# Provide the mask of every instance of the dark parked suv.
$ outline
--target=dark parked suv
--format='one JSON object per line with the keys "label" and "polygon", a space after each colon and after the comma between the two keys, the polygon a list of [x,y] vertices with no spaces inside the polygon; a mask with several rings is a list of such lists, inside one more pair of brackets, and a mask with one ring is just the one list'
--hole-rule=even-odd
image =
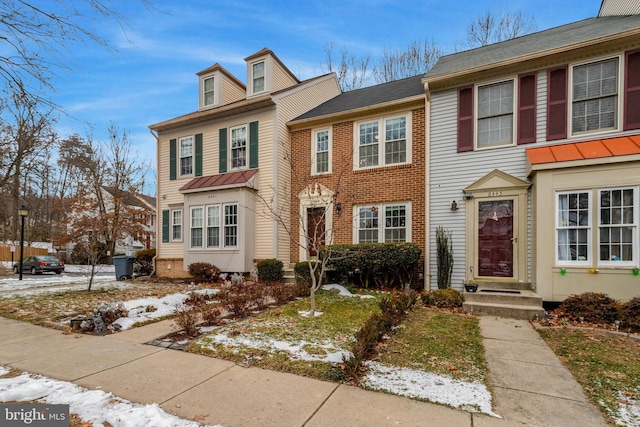
{"label": "dark parked suv", "polygon": [[[32,274],[41,274],[44,272],[54,272],[57,274],[61,274],[64,270],[64,263],[53,256],[30,256],[23,259],[23,272],[29,272]],[[14,272],[18,273],[20,268],[19,263],[15,263],[13,267]]]}

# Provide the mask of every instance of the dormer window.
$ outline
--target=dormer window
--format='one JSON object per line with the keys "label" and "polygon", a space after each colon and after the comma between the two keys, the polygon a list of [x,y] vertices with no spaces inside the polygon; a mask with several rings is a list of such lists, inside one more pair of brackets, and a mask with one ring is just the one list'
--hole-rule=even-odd
{"label": "dormer window", "polygon": [[214,77],[208,77],[203,79],[203,106],[205,107],[210,106],[215,104],[215,96],[214,81],[215,83]]}
{"label": "dormer window", "polygon": [[252,64],[252,93],[254,94],[265,91],[265,61],[260,61]]}

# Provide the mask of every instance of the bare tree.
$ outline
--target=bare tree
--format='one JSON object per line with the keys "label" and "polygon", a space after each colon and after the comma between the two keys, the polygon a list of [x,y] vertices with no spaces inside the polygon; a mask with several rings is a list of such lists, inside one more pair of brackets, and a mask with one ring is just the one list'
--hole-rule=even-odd
{"label": "bare tree", "polygon": [[89,260],[92,267],[89,287],[90,291],[97,263],[115,254],[116,244],[122,242],[127,238],[144,232],[144,223],[148,213],[145,207],[134,202],[144,187],[144,177],[149,165],[140,162],[136,155],[131,152],[131,142],[126,131],[120,131],[113,123],[109,129],[109,141],[104,143],[96,142],[91,139],[83,140],[76,137],[65,146],[64,160],[73,171],[80,174],[82,180],[77,185],[77,192],[73,200],[73,210],[68,217],[67,238],[59,237],[69,243],[81,243],[89,252]]}
{"label": "bare tree", "polygon": [[405,51],[397,50],[394,51],[385,49],[382,58],[379,63],[374,66],[372,72],[374,78],[377,84],[393,81],[426,73],[436,62],[442,53],[433,40],[430,41],[425,39],[423,42],[415,41],[410,44]]}
{"label": "bare tree", "polygon": [[342,91],[347,91],[360,88],[366,86],[369,78],[369,70],[370,56],[364,56],[358,57],[348,52],[344,47],[340,53],[340,60],[334,59],[334,45],[332,42],[326,44],[324,49],[325,53],[325,62],[324,66],[328,72],[336,72],[338,82]]}
{"label": "bare tree", "polygon": [[[99,35],[94,26],[99,20],[93,20],[91,14],[96,14],[102,19],[117,23],[123,30],[128,26],[125,17],[107,0],[55,1],[46,2],[22,0],[0,0],[0,61],[0,77],[7,87],[22,87],[28,96],[43,101],[40,90],[44,88],[52,89],[51,78],[57,70],[70,68],[73,61],[69,59],[70,47],[73,43],[93,44],[113,50],[109,41]],[[139,0],[147,7],[151,6],[151,0]]]}
{"label": "bare tree", "polygon": [[479,47],[511,39],[534,32],[536,28],[535,20],[533,16],[525,16],[522,11],[514,12],[504,12],[499,16],[488,10],[485,14],[480,16],[469,25],[466,32],[467,34],[466,47],[469,48]]}
{"label": "bare tree", "polygon": [[[21,86],[4,97],[5,105],[2,116],[3,125],[0,129],[0,188],[4,189],[0,203],[0,212],[6,229],[10,229],[10,237],[15,240],[17,233],[18,216],[17,208],[35,193],[39,193],[42,177],[41,172],[45,170],[51,148],[57,138],[52,128],[55,120],[52,116],[52,108],[43,108],[32,98],[28,96]],[[36,211],[30,214],[29,223],[33,223]]]}

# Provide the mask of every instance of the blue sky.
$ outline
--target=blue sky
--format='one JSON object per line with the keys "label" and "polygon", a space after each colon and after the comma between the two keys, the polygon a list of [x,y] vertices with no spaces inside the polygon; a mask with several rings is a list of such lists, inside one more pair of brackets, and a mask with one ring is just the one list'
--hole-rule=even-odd
{"label": "blue sky", "polygon": [[324,47],[331,41],[339,52],[343,47],[355,55],[369,55],[374,61],[386,49],[404,49],[415,40],[433,39],[440,48],[449,53],[465,39],[465,32],[470,22],[488,10],[496,13],[521,11],[534,17],[538,31],[598,15],[601,0],[481,0],[465,2],[434,0],[379,0],[363,1],[341,0],[279,1],[263,2],[236,0],[201,1],[197,0],[155,0],[156,11],[149,11],[135,0],[111,2],[127,16],[130,27],[124,33],[117,25],[97,19],[96,29],[118,49],[115,53],[93,45],[73,45],[66,58],[76,67],[71,71],[60,72],[54,81],[58,91],[51,95],[54,102],[80,121],[62,118],[59,131],[63,135],[92,133],[94,139],[105,139],[110,121],[128,132],[139,158],[155,163],[155,140],[148,131],[148,125],[194,111],[198,105],[198,81],[196,73],[218,62],[242,81],[246,81],[244,58],[265,47],[271,49],[300,80],[324,73]]}

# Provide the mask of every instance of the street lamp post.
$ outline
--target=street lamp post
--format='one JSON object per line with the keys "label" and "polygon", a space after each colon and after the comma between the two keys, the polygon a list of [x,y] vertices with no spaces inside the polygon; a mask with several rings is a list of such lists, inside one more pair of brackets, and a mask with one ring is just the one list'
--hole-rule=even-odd
{"label": "street lamp post", "polygon": [[22,280],[23,268],[24,243],[24,226],[25,218],[28,214],[28,208],[23,205],[17,210],[21,218],[21,232],[20,249],[19,272],[19,280]]}

